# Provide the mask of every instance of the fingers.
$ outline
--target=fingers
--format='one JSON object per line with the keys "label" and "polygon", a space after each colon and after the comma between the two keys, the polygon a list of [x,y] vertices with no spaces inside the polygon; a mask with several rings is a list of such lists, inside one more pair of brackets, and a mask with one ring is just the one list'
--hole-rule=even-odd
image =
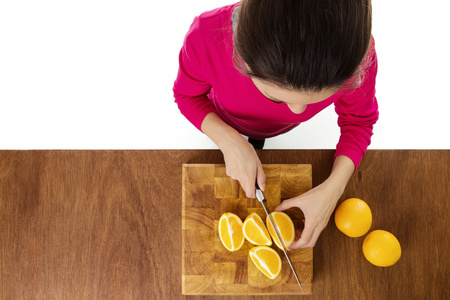
{"label": "fingers", "polygon": [[282,201],[275,209],[275,211],[282,211],[288,209],[292,207],[298,207],[298,200],[294,199],[289,199]]}
{"label": "fingers", "polygon": [[256,197],[255,192],[255,179],[258,184],[259,188],[263,191],[265,190],[265,184],[266,176],[262,167],[262,163],[258,162],[255,177],[252,177],[248,176],[246,180],[244,182],[240,181],[241,185],[245,192],[247,198],[254,198]]}
{"label": "fingers", "polygon": [[255,198],[255,182],[257,182],[261,189],[264,190],[265,184],[265,175],[261,163],[253,146],[241,137],[232,143],[231,142],[221,149],[224,155],[227,175],[233,179],[239,181],[240,185],[248,198]]}
{"label": "fingers", "polygon": [[233,173],[232,175],[231,171],[230,173],[228,169],[226,169],[226,175],[233,179],[233,180],[237,180],[237,179],[234,175]]}
{"label": "fingers", "polygon": [[[300,248],[313,247],[315,244],[322,230],[318,228],[317,223],[310,221],[305,220],[307,219],[301,219],[305,225],[303,232],[296,230],[296,236],[299,237],[289,248],[289,250],[295,250]],[[280,205],[275,208],[275,211],[281,211],[286,210],[293,207],[299,207],[299,199],[294,198],[288,199],[283,201]]]}
{"label": "fingers", "polygon": [[293,250],[301,248],[305,245],[310,242],[312,236],[314,231],[314,228],[310,226],[308,222],[306,222],[304,229],[300,236],[300,238],[289,247],[289,250]]}
{"label": "fingers", "polygon": [[304,230],[300,233],[300,238],[292,244],[289,248],[289,250],[295,250],[301,248],[305,248],[314,247],[317,241],[322,230],[317,226],[310,224],[306,221]]}
{"label": "fingers", "polygon": [[238,180],[241,186],[245,193],[247,198],[254,198],[256,197],[255,192],[255,181],[258,182],[259,187],[264,191],[265,187],[265,184],[266,176],[262,167],[261,163],[259,163],[258,165],[257,163],[256,173],[250,173],[244,174],[244,176],[240,178],[236,178],[238,177],[231,175],[227,170],[227,175],[231,177],[232,179],[237,180]]}
{"label": "fingers", "polygon": [[255,175],[256,179],[253,177],[252,179],[249,175],[247,178],[248,179],[244,181],[240,181],[240,183],[242,187],[246,194],[247,199],[248,198],[254,198],[256,197],[255,192],[255,179],[262,192],[265,188],[265,184],[266,176],[263,169],[261,164],[257,164],[257,172]]}
{"label": "fingers", "polygon": [[265,184],[266,176],[262,167],[262,165],[260,162],[257,167],[257,171],[256,178],[258,185],[263,192],[265,189]]}
{"label": "fingers", "polygon": [[227,176],[231,177],[233,180],[237,180],[244,191],[245,193],[247,198],[254,198],[255,196],[255,181],[256,173],[252,176],[251,172],[250,174],[242,173],[244,174],[239,177],[237,173],[236,175],[234,172],[228,170],[228,167],[226,171]]}
{"label": "fingers", "polygon": [[254,185],[255,179],[249,179],[244,183],[240,182],[242,187],[246,194],[246,197],[249,198],[255,198],[255,191],[256,193],[255,187],[255,183]]}
{"label": "fingers", "polygon": [[247,198],[255,198],[255,191],[256,193],[255,186],[255,178],[257,175],[252,176],[252,174],[244,174],[244,177],[238,178],[237,176],[231,175],[230,175],[227,170],[227,175],[230,176],[233,180],[237,180],[241,186],[245,193]]}

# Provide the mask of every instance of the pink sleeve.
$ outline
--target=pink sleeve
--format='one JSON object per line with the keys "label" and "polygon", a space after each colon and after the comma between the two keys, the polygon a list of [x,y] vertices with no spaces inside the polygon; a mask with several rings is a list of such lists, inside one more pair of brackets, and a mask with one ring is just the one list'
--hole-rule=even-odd
{"label": "pink sleeve", "polygon": [[214,107],[206,95],[210,92],[211,87],[206,78],[206,73],[207,67],[204,58],[204,54],[206,51],[206,45],[199,26],[199,18],[196,16],[185,38],[183,46],[179,54],[179,68],[173,89],[175,100],[181,113],[197,128],[201,131],[201,124],[208,113],[216,111]]}
{"label": "pink sleeve", "polygon": [[362,84],[357,88],[344,93],[342,97],[335,103],[335,109],[338,116],[338,123],[341,133],[339,141],[336,147],[335,159],[339,155],[346,155],[354,162],[356,170],[370,143],[373,132],[373,125],[377,122],[379,114],[377,100],[375,96],[375,85],[377,70],[377,58],[374,46],[374,42],[372,38],[371,50],[364,64],[367,66],[364,72]]}

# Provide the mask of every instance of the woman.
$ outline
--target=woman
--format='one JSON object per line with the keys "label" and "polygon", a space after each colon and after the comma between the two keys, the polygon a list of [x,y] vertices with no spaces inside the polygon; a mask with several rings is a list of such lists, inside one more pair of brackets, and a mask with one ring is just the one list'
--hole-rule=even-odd
{"label": "woman", "polygon": [[[352,174],[360,162],[370,142],[373,126],[378,118],[378,107],[375,95],[375,81],[377,69],[377,60],[371,33],[371,0],[332,0],[326,1],[290,0],[244,0],[239,3],[206,12],[195,18],[187,35],[180,53],[178,75],[174,85],[175,100],[182,114],[213,141],[223,153],[228,175],[239,181],[248,198],[255,196],[255,181],[264,190],[265,175],[255,149],[261,148],[265,138],[269,138],[286,132],[311,118],[329,105],[334,104],[341,132],[331,174],[324,182],[306,193],[285,201],[275,210],[284,210],[291,207],[299,207],[305,215],[305,226],[300,238],[289,248],[313,247],[328,221]],[[248,142],[242,135],[250,137]]]}

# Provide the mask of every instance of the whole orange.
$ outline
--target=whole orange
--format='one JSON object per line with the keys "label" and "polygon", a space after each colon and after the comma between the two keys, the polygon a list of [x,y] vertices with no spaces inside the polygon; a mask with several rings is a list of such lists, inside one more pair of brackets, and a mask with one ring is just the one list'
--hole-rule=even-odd
{"label": "whole orange", "polygon": [[401,247],[399,242],[395,236],[391,233],[383,230],[374,230],[365,237],[362,248],[364,255],[368,261],[377,266],[382,267],[392,266],[394,264],[400,259],[401,255]]}
{"label": "whole orange", "polygon": [[359,237],[367,233],[370,228],[372,224],[372,214],[370,209],[366,202],[360,199],[356,198],[349,198],[341,203],[337,208],[335,212],[335,223],[338,229],[342,232],[348,236],[353,237]]}

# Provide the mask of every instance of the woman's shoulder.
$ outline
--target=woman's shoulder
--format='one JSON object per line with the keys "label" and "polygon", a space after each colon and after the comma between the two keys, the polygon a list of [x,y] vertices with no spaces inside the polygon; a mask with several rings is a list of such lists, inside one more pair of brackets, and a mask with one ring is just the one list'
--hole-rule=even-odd
{"label": "woman's shoulder", "polygon": [[230,21],[230,18],[235,7],[239,5],[239,1],[238,3],[236,3],[217,8],[207,11],[206,11],[202,13],[198,16],[201,21],[206,22],[218,22],[222,20],[226,20]]}
{"label": "woman's shoulder", "polygon": [[227,52],[232,42],[232,22],[231,20],[234,9],[239,3],[225,6],[204,12],[194,18],[189,30],[186,35],[184,43],[185,47],[199,51],[205,54],[212,51],[222,53]]}
{"label": "woman's shoulder", "polygon": [[210,29],[214,29],[227,27],[231,26],[231,18],[234,8],[240,3],[233,4],[217,8],[212,10],[206,11],[195,17],[191,27],[196,29],[206,34]]}

